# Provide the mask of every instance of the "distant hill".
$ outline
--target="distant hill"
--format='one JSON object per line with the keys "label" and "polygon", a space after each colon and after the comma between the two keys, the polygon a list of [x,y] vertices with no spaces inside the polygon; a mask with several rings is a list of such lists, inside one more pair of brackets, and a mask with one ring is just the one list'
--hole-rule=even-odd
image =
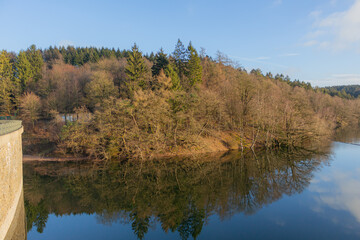
{"label": "distant hill", "polygon": [[340,85],[342,86],[337,86],[327,87],[321,88],[322,91],[332,96],[338,96],[342,98],[351,99],[358,98],[358,97],[360,94],[360,85]]}

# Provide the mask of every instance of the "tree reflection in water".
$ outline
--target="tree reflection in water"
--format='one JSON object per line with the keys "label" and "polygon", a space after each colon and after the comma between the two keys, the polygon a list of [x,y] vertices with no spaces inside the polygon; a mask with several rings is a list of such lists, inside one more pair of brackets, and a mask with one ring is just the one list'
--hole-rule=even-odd
{"label": "tree reflection in water", "polygon": [[301,150],[289,152],[264,152],[260,154],[234,152],[219,156],[207,156],[200,159],[189,158],[185,159],[173,159],[138,162],[131,161],[124,163],[115,162],[99,163],[27,163],[24,167],[24,186],[28,231],[35,225],[40,233],[44,230],[49,213],[63,215],[84,213],[97,215],[98,221],[103,224],[111,224],[116,222],[131,223],[134,234],[140,239],[144,238],[150,227],[159,223],[164,231],[178,231],[182,239],[187,239],[191,236],[195,239],[200,233],[209,216],[216,214],[222,219],[230,217],[236,213],[252,214],[263,207],[281,198],[284,194],[289,195],[302,192],[309,184],[315,170],[328,160],[329,147],[320,151]]}

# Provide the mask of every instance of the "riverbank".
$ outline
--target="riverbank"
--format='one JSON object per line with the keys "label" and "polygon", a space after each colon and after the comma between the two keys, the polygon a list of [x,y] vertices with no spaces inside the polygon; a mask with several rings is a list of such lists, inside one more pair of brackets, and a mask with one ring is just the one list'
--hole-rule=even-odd
{"label": "riverbank", "polygon": [[[250,151],[252,146],[251,140],[246,138],[242,139],[238,134],[231,132],[221,133],[216,137],[199,137],[198,142],[202,144],[186,148],[180,146],[175,148],[170,151],[165,152],[153,153],[147,156],[146,159],[162,159],[178,157],[196,157],[209,154],[220,154],[232,151],[241,150]],[[27,142],[26,149],[30,149],[33,151],[25,151],[23,158],[23,162],[63,162],[86,161],[101,161],[101,159],[93,158],[95,157],[67,154],[63,154],[55,147],[54,143],[47,142],[47,138],[37,138],[34,145],[32,142],[30,137],[25,141]],[[253,146],[253,150],[257,151],[265,148],[258,146]],[[38,147],[33,148],[32,146],[36,145],[36,142],[40,143]]]}
{"label": "riverbank", "polygon": [[[248,137],[243,137],[238,133],[228,131],[226,132],[220,132],[215,135],[205,137],[199,136],[196,142],[198,143],[191,146],[177,146],[172,148],[167,151],[153,152],[148,153],[134,157],[139,160],[158,159],[164,159],[178,157],[197,157],[209,154],[225,153],[231,151],[252,151],[259,152],[265,149],[271,149],[275,150],[282,147],[276,146],[267,147],[266,139],[266,135],[262,133],[257,133],[256,141]],[[101,161],[105,159],[97,157],[78,154],[66,153],[56,145],[56,143],[47,138],[49,134],[27,134],[24,143],[24,150],[23,162],[63,162],[86,161]],[[331,140],[331,137],[327,136],[323,136],[322,141],[323,143]],[[133,159],[130,157],[124,157],[120,158],[112,158],[116,160],[120,160]],[[319,144],[318,138],[315,144]],[[307,146],[311,148],[311,143]],[[249,137],[250,133],[247,133]]]}
{"label": "riverbank", "polygon": [[33,155],[23,155],[23,162],[37,162],[35,161],[44,162],[62,162],[83,161],[87,161],[91,160],[90,158],[86,157],[44,157]]}

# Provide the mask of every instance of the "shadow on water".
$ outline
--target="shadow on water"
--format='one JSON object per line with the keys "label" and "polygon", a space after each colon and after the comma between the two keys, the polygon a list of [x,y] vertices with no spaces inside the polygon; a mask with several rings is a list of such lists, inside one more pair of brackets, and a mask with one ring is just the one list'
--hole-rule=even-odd
{"label": "shadow on water", "polygon": [[258,154],[234,152],[221,155],[213,155],[195,159],[191,158],[159,160],[139,162],[116,163],[112,162],[104,163],[25,163],[24,169],[25,206],[26,210],[28,232],[35,227],[39,233],[43,231],[50,213],[59,216],[73,214],[96,214],[98,222],[106,225],[119,222],[131,224],[132,229],[137,238],[142,239],[153,225],[160,224],[163,231],[178,232],[182,239],[195,238],[199,235],[210,216],[216,214],[222,219],[231,218],[235,213],[253,214],[260,209],[286,195],[291,195],[302,192],[309,184],[315,171],[328,161],[329,147],[316,151],[301,150],[290,152],[263,152]]}
{"label": "shadow on water", "polygon": [[339,130],[335,132],[334,139],[334,141],[346,143],[352,143],[350,144],[360,145],[359,138],[360,140],[360,127],[356,126],[349,126],[344,129],[339,129]]}
{"label": "shadow on water", "polygon": [[12,222],[4,239],[5,240],[25,240],[26,238],[26,222],[25,217],[24,198],[23,190],[22,192],[19,201],[17,205],[13,221]]}

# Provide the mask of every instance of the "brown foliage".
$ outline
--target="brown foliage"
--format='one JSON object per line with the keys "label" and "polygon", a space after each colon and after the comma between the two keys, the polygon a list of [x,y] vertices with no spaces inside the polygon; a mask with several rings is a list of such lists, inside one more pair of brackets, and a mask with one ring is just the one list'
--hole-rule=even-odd
{"label": "brown foliage", "polygon": [[20,111],[21,119],[23,120],[24,124],[32,124],[33,127],[35,123],[39,118],[41,109],[41,102],[39,97],[35,94],[31,92],[28,92],[23,95],[20,100]]}
{"label": "brown foliage", "polygon": [[[84,102],[93,112],[93,118],[85,122],[74,122],[63,129],[62,146],[69,151],[107,159],[114,158],[145,158],[154,155],[185,152],[211,151],[217,150],[208,146],[210,142],[216,142],[228,148],[232,147],[299,147],[329,137],[334,128],[358,123],[360,100],[347,100],[299,87],[293,87],[288,84],[262,75],[260,71],[249,74],[240,68],[234,68],[234,64],[221,57],[218,63],[206,58],[202,58],[202,83],[193,88],[183,88],[187,91],[171,90],[171,77],[165,75],[163,71],[155,78],[150,75],[146,77],[150,87],[135,91],[130,100],[126,92],[124,70],[126,66],[124,59],[104,59],[95,64],[78,68],[61,64],[53,67],[45,78],[50,85],[54,82],[60,86],[45,96],[47,105],[57,104],[61,98],[70,97],[61,93],[65,86],[73,86],[73,90],[82,97],[71,96],[73,104],[69,107],[64,106],[59,109],[73,109]],[[95,89],[102,84],[110,87],[110,93],[99,98],[90,96],[101,96],[95,92],[104,93]],[[68,79],[69,84],[59,81],[63,78]],[[119,94],[113,94],[113,89],[118,89]],[[93,84],[97,78],[99,84]],[[220,145],[211,143],[213,147]],[[150,61],[145,63],[150,66]]]}
{"label": "brown foliage", "polygon": [[53,65],[51,69],[46,69],[43,74],[43,78],[36,84],[38,85],[36,93],[44,99],[44,104],[45,112],[50,112],[50,110],[55,110],[62,113],[73,112],[73,108],[79,107],[83,104],[84,92],[85,86],[90,79],[90,70],[87,65],[80,68],[70,65],[65,64],[61,62],[57,62],[59,63]]}

